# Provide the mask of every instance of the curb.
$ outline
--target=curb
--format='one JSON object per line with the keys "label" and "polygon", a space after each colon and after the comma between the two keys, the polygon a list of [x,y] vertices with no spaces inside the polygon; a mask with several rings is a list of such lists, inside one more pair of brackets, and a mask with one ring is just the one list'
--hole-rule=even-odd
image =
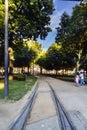
{"label": "curb", "polygon": [[24,97],[23,100],[27,97],[26,103],[25,104],[21,109],[21,110],[14,120],[11,122],[10,123],[10,124],[7,129],[8,130],[22,130],[22,128],[24,124],[29,111],[29,106],[28,108],[29,103],[30,103],[30,107],[31,109],[32,105],[30,102],[31,102],[32,97],[36,94],[35,93],[38,83],[38,81],[36,81],[31,91],[32,92],[27,93]]}

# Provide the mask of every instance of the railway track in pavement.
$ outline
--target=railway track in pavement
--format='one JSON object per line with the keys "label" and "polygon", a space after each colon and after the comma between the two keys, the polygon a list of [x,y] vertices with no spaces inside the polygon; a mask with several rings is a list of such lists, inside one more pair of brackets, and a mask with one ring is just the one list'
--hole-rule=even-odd
{"label": "railway track in pavement", "polygon": [[[75,126],[74,126],[72,121],[71,121],[69,116],[65,109],[64,108],[56,95],[56,94],[53,88],[50,83],[42,78],[43,79],[39,79],[38,83],[30,98],[29,99],[29,100],[26,105],[23,109],[20,114],[11,124],[8,128],[8,130],[77,130]],[[49,109],[49,110],[52,108],[46,108],[44,113],[40,113],[40,112],[42,108],[41,104],[42,105],[45,107],[45,105],[49,107],[50,106],[49,103],[48,99],[46,100],[45,101],[45,96],[48,95],[47,97],[51,99],[49,100],[52,100],[54,107],[54,108],[56,112],[56,117],[57,117],[55,121],[54,117],[49,123],[49,120],[50,118],[48,118],[48,121],[45,117],[37,119],[36,117],[36,120],[32,119],[32,122],[30,121],[32,117],[33,114],[34,116],[37,112],[36,108],[35,111],[33,109],[35,108],[33,108],[35,104],[36,101],[37,103],[37,106],[40,107],[37,115],[39,116],[44,115],[45,115],[46,110]],[[43,101],[40,101],[44,104],[39,103],[39,106],[38,103],[41,99]],[[46,124],[48,123],[44,123],[47,122],[48,122],[49,125]],[[51,123],[54,121],[56,123]],[[40,97],[39,98],[38,97],[39,94]],[[33,113],[32,115],[32,111],[34,111]],[[38,101],[37,101],[37,97],[38,99]],[[43,124],[43,119],[44,121],[44,122]],[[43,97],[40,96],[42,96],[43,94]],[[50,115],[48,116],[49,117],[50,117]],[[53,116],[52,114],[51,117]],[[45,103],[46,101],[46,105]]]}
{"label": "railway track in pavement", "polygon": [[52,95],[55,105],[57,113],[58,118],[59,118],[60,123],[61,127],[60,125],[61,129],[62,130],[76,130],[76,129],[71,120],[70,119],[69,115],[68,114],[62,105],[57,96],[51,85],[49,83],[48,81],[49,86],[50,86]]}

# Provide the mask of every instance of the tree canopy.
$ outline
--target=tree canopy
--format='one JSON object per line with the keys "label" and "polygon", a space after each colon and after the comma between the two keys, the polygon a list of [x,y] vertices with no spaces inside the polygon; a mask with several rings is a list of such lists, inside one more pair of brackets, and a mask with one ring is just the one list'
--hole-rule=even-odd
{"label": "tree canopy", "polygon": [[57,29],[56,42],[58,43],[60,40],[62,44],[62,48],[64,48],[65,52],[72,53],[74,53],[76,64],[76,69],[78,70],[81,66],[82,65],[84,60],[85,60],[85,57],[83,56],[86,56],[87,52],[86,53],[87,43],[86,45],[87,39],[87,3],[83,3],[80,5],[78,5],[74,7],[73,11],[71,16],[68,16],[63,14],[61,17],[60,25]]}
{"label": "tree canopy", "polygon": [[[50,26],[49,28],[50,22],[50,15],[53,13],[54,9],[53,4],[53,0],[16,0],[9,0],[8,3],[9,1],[8,20],[8,39],[9,47],[11,47],[14,53],[14,61],[11,61],[15,63],[15,66],[21,66],[19,65],[24,66],[28,65],[30,66],[31,61],[35,58],[36,58],[39,52],[41,47],[36,40],[38,37],[38,35],[41,39],[45,39],[45,38],[51,30]],[[5,1],[1,0],[0,1],[0,42],[2,43],[0,49],[3,47],[3,51],[2,52],[0,50],[0,60],[1,59],[5,58],[1,56],[4,56],[4,28],[5,24],[4,20],[5,14]],[[24,41],[24,39],[32,39],[32,37],[35,42],[35,44],[32,44],[32,47],[27,46],[24,46],[24,44],[26,45],[26,43]],[[18,63],[19,61],[20,58],[20,63]],[[2,64],[3,66],[3,61]],[[10,60],[10,58],[8,59]],[[10,63],[10,61],[8,62]]]}
{"label": "tree canopy", "polygon": [[[10,0],[9,3],[9,45],[14,43],[12,42],[17,39],[30,38],[34,37],[32,38],[36,39],[39,35],[41,39],[43,39],[49,34],[47,33],[51,31],[51,30],[50,26],[49,28],[50,22],[50,16],[53,12],[54,8],[53,5],[53,1],[51,0],[47,1],[47,0],[42,1],[44,0],[25,0],[27,1],[21,0]],[[4,29],[3,31],[4,25],[4,12],[5,14],[4,6],[5,6],[3,2],[1,2],[0,5],[0,17],[1,15],[0,24],[0,30],[2,30],[3,35],[4,33]],[[0,37],[2,37],[2,40],[3,38],[0,32]]]}

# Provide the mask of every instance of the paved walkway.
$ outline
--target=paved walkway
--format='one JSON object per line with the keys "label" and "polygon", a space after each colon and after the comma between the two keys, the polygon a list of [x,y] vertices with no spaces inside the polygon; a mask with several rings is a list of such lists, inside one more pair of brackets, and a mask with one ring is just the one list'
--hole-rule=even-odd
{"label": "paved walkway", "polygon": [[42,79],[41,78],[38,82],[38,86],[39,84],[38,88],[36,100],[31,113],[31,119],[30,117],[27,121],[26,128],[26,130],[60,130],[58,121],[58,117],[57,117],[55,108],[53,100],[52,101],[51,91],[49,87],[47,82],[46,82]]}
{"label": "paved walkway", "polygon": [[48,78],[47,80],[49,81],[55,90],[57,95],[65,109],[68,113],[74,125],[75,127],[76,125],[76,130],[87,130],[87,85],[83,86],[75,87],[75,84],[74,83],[66,82],[59,80],[56,79],[52,80],[52,78]]}
{"label": "paved walkway", "polygon": [[[70,115],[73,112],[80,112],[80,113],[84,119],[87,119],[87,88],[86,84],[85,86],[76,87],[75,88],[74,83],[66,82],[59,80],[47,77],[46,79],[45,77],[41,79],[40,83],[42,87],[39,90],[39,94],[38,94],[36,103],[34,107],[35,108],[33,112],[33,119],[30,119],[29,123],[33,124],[32,123],[32,122],[37,123],[37,118],[39,119],[38,121],[40,121],[42,123],[41,128],[43,128],[39,130],[43,130],[44,128],[44,124],[43,126],[44,120],[44,119],[49,121],[48,125],[52,124],[53,121],[56,121],[55,110],[53,106],[53,104],[51,98],[49,94],[49,89],[47,86],[47,84],[42,81],[45,79],[51,83],[51,84],[54,88],[56,92],[56,93],[60,99],[66,110],[70,112]],[[31,92],[29,92],[24,98],[17,102],[10,102],[0,101],[0,130],[7,130],[7,128],[10,123],[17,115],[21,110],[26,103]],[[48,102],[50,102],[50,108],[47,103],[47,106],[44,106],[44,110],[43,108],[39,109],[38,108],[37,106],[40,105],[37,103],[42,102],[44,103],[43,97],[44,98],[46,102],[47,102],[48,99]],[[39,118],[37,115],[37,111],[39,115],[42,115]],[[47,130],[51,130],[50,126]],[[46,115],[46,109],[47,110],[49,110],[47,113]],[[47,94],[43,92],[47,92],[48,94]],[[49,118],[50,116],[50,121],[48,120]],[[48,109],[48,106],[49,108],[51,109]],[[36,112],[36,117],[35,115]],[[45,125],[47,125],[46,123]]]}
{"label": "paved walkway", "polygon": [[55,79],[53,81],[52,78],[48,78],[47,80],[49,81],[54,88],[56,92],[56,93],[60,99],[62,103],[65,107],[67,111],[75,111],[73,110],[77,111],[81,112],[81,113],[87,120],[87,85],[76,87],[75,87],[74,83],[67,82]]}

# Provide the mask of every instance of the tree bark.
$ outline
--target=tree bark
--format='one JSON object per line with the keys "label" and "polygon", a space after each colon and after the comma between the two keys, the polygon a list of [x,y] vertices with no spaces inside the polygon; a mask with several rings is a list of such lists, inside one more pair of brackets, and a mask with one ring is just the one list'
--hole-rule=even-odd
{"label": "tree bark", "polygon": [[75,71],[76,73],[78,71],[81,64],[80,61],[81,61],[82,53],[82,49],[80,49],[77,55],[78,57],[76,64]]}

